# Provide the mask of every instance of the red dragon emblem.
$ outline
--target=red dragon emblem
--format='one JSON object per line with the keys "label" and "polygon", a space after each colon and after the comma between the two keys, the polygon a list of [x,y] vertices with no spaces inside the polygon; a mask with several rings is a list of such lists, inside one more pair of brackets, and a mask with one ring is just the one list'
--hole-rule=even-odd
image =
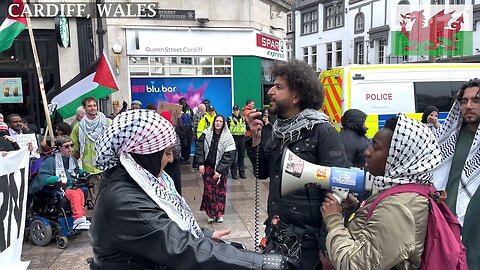
{"label": "red dragon emblem", "polygon": [[[424,26],[425,22],[424,10],[420,10],[418,11],[413,11],[405,14],[401,14],[402,20],[399,25],[402,27],[401,32],[407,37],[410,42],[414,41],[410,46],[406,45],[405,50],[409,51],[418,49],[418,45],[428,40],[429,44],[425,45],[425,50],[436,50],[441,44],[448,50],[454,50],[457,39],[454,35],[460,31],[464,22],[463,14],[456,20],[449,24],[450,20],[452,20],[454,11],[446,14],[444,9],[430,18],[427,26]],[[406,29],[407,21],[413,22],[412,30],[408,32]],[[446,40],[451,40],[451,45],[446,44]]]}

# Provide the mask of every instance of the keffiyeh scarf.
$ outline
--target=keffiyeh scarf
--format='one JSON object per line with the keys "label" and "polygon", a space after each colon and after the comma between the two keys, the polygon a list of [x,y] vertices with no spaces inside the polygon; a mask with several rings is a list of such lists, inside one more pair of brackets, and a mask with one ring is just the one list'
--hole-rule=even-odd
{"label": "keffiyeh scarf", "polygon": [[[445,190],[449,176],[456,145],[460,131],[462,127],[463,118],[460,111],[460,105],[456,100],[443,125],[439,128],[435,132],[443,157],[441,165],[434,171],[434,185],[439,190]],[[479,142],[480,136],[480,126],[477,130],[467,157],[459,183],[456,210],[458,220],[462,226],[469,201],[475,193],[480,184],[480,146]]]}
{"label": "keffiyeh scarf", "polygon": [[66,173],[68,172],[71,175],[75,175],[75,171],[76,165],[73,157],[71,156],[67,159],[69,159],[69,166],[66,172],[62,156],[60,152],[56,152],[55,155],[55,162],[56,176],[63,177],[67,177]]}
{"label": "keffiyeh scarf", "polygon": [[91,120],[86,116],[79,122],[79,131],[80,153],[80,157],[82,157],[84,152],[85,146],[86,137],[88,137],[91,141],[95,142],[102,133],[107,129],[108,125],[108,120],[102,112],[97,112],[95,119]]}
{"label": "keffiyeh scarf", "polygon": [[130,110],[119,115],[114,119],[112,124],[99,138],[96,143],[95,148],[98,154],[95,163],[96,167],[103,170],[122,164],[129,174],[152,200],[167,213],[168,217],[178,225],[183,230],[189,231],[196,237],[204,236],[201,230],[184,198],[180,196],[176,190],[172,179],[165,172],[159,177],[153,175],[136,163],[129,153],[144,154],[151,154],[161,151],[175,143],[176,135],[174,128],[169,122],[154,111],[141,109],[139,110]]}
{"label": "keffiyeh scarf", "polygon": [[281,140],[283,145],[293,142],[297,141],[300,137],[301,133],[301,129],[305,128],[309,130],[313,129],[316,124],[323,123],[329,123],[329,117],[323,113],[313,109],[305,109],[295,116],[289,119],[283,119],[277,118],[272,128],[272,132],[273,136]]}
{"label": "keffiyeh scarf", "polygon": [[431,184],[433,180],[432,171],[441,161],[441,154],[440,149],[431,130],[422,123],[416,120],[410,118],[402,114],[398,114],[399,118],[391,140],[389,152],[386,163],[384,176],[373,176],[373,180],[376,187],[381,191],[392,187],[398,184],[407,184],[414,183],[426,185]]}
{"label": "keffiyeh scarf", "polygon": [[[236,150],[235,142],[232,135],[227,127],[227,124],[225,124],[219,139],[216,156],[215,168],[217,167],[221,159],[222,155],[226,152]],[[205,160],[208,156],[213,137],[214,127],[214,123],[203,132],[205,134],[204,149],[204,154]]]}

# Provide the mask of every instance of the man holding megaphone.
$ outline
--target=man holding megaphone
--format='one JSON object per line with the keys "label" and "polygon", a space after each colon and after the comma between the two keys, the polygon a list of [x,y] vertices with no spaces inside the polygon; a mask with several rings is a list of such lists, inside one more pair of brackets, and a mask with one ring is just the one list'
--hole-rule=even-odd
{"label": "man holding megaphone", "polygon": [[[303,269],[313,269],[319,260],[319,250],[321,258],[326,249],[325,244],[326,231],[323,225],[322,218],[318,210],[325,198],[327,190],[307,187],[303,187],[281,196],[282,159],[283,151],[287,149],[303,160],[311,163],[328,167],[347,167],[348,163],[345,153],[343,144],[337,131],[329,122],[329,118],[318,110],[323,106],[324,96],[324,91],[311,67],[305,63],[297,60],[275,63],[272,72],[275,79],[274,85],[268,92],[270,103],[269,112],[276,115],[277,119],[272,128],[272,133],[268,140],[262,140],[261,132],[263,124],[262,120],[256,119],[262,112],[253,112],[248,115],[250,128],[252,132],[252,146],[248,149],[256,176],[261,179],[270,178],[268,201],[268,217],[266,231],[265,252],[278,251],[278,247],[285,245],[276,235],[288,236],[295,247],[299,247],[298,258],[301,262]],[[331,264],[325,259],[322,269],[331,270]]]}

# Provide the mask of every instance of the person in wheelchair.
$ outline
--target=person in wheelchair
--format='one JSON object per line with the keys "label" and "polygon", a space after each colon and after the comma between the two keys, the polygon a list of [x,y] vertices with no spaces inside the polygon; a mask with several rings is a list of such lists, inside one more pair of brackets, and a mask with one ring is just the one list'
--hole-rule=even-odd
{"label": "person in wheelchair", "polygon": [[85,171],[79,169],[77,160],[72,156],[73,144],[71,138],[66,135],[56,136],[54,144],[55,148],[55,151],[41,163],[37,176],[44,186],[54,186],[58,188],[55,190],[65,197],[69,201],[73,215],[74,223],[73,229],[80,230],[88,230],[90,227],[90,221],[86,220],[85,201],[85,195],[83,190],[76,185],[76,178],[85,174]]}

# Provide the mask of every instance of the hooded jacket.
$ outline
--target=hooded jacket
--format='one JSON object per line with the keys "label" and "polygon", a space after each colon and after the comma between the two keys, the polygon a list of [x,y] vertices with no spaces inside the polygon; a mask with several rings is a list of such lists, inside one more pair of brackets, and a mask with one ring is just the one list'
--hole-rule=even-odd
{"label": "hooded jacket", "polygon": [[348,161],[350,162],[352,166],[363,168],[365,163],[364,152],[368,146],[369,140],[365,137],[366,131],[364,125],[367,115],[360,110],[355,109],[351,109],[346,111],[342,117],[342,129],[340,133],[340,136],[343,142]]}

